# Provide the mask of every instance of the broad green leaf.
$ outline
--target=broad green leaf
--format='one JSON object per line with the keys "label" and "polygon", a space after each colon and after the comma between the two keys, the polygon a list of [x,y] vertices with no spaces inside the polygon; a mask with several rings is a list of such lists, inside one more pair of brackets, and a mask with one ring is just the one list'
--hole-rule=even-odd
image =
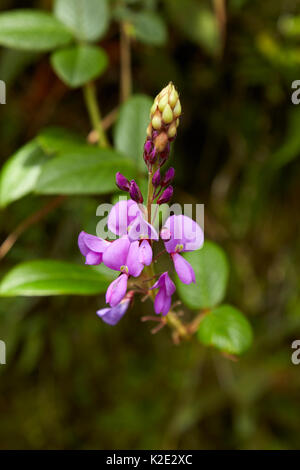
{"label": "broad green leaf", "polygon": [[248,350],[252,342],[252,329],[250,324],[244,315],[237,309],[229,305],[221,305],[207,314],[202,321],[198,329],[198,338],[203,344],[213,346],[222,351],[231,354],[239,355]]}
{"label": "broad green leaf", "polygon": [[46,154],[60,153],[76,149],[78,149],[78,147],[87,146],[85,139],[72,132],[60,127],[49,127],[42,130],[36,139],[43,150]]}
{"label": "broad green leaf", "polygon": [[73,88],[79,87],[90,81],[99,77],[106,68],[108,61],[107,56],[104,50],[98,47],[89,45],[77,45],[65,49],[61,49],[53,53],[51,57],[51,64],[56,73],[65,84]]}
{"label": "broad green leaf", "polygon": [[196,278],[196,284],[185,285],[177,278],[176,282],[179,295],[182,301],[191,309],[212,308],[222,301],[225,295],[226,291],[229,270],[226,255],[220,247],[214,243],[206,240],[201,250],[183,254],[184,258],[191,264],[194,270]]}
{"label": "broad green leaf", "polygon": [[285,15],[281,17],[280,17],[278,22],[278,26],[282,34],[289,37],[299,36],[300,38],[300,16]]}
{"label": "broad green leaf", "polygon": [[[82,266],[71,263],[52,260],[34,260],[19,264],[6,274],[0,283],[0,296],[38,296],[61,295],[89,295],[103,293],[111,280],[112,276],[108,269],[100,267]],[[72,242],[76,243],[75,238]]]}
{"label": "broad green leaf", "polygon": [[35,139],[16,152],[3,166],[0,173],[0,207],[4,207],[10,203],[24,196],[34,190],[36,182],[40,174],[42,165],[46,162],[47,157]]}
{"label": "broad green leaf", "polygon": [[71,29],[76,37],[81,40],[92,41],[96,41],[102,36],[103,36],[107,29],[109,24],[109,8],[107,0],[55,0],[54,12],[57,18],[63,22],[67,26]]}
{"label": "broad green leaf", "polygon": [[165,3],[171,20],[190,40],[202,46],[211,54],[215,54],[219,51],[220,45],[220,36],[218,27],[216,17],[213,11],[205,6],[197,0],[187,0],[183,1],[165,0]]}
{"label": "broad green leaf", "polygon": [[0,45],[18,49],[34,51],[49,51],[61,46],[65,46],[72,41],[72,35],[70,31],[52,15],[46,12],[35,10],[28,9],[24,10],[14,10],[6,12],[0,14]]}
{"label": "broad green leaf", "polygon": [[145,171],[146,167],[143,158],[143,146],[146,139],[146,130],[150,120],[149,115],[153,100],[147,96],[143,95],[135,95],[128,100],[121,108],[115,128],[114,136],[115,148],[132,159],[140,170]]}
{"label": "broad green leaf", "polygon": [[141,12],[136,14],[133,18],[132,25],[133,23],[135,37],[142,42],[159,46],[165,44],[167,40],[167,31],[166,26],[164,22],[160,16],[153,12]]}
{"label": "broad green leaf", "polygon": [[130,178],[135,171],[134,166],[131,161],[125,158],[114,151],[109,149],[87,148],[80,148],[76,151],[71,151],[67,153],[58,155],[45,164],[36,185],[36,192],[40,194],[102,194],[117,191],[115,180],[115,174],[118,170]]}

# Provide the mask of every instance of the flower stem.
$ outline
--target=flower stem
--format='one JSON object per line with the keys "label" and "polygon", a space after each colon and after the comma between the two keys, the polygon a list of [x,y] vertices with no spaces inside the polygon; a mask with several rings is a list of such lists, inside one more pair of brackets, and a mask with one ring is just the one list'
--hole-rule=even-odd
{"label": "flower stem", "polygon": [[83,86],[83,92],[90,119],[93,127],[98,133],[98,143],[100,147],[109,147],[109,142],[107,138],[106,134],[103,128],[102,123],[100,110],[97,101],[96,90],[95,86],[93,82],[90,82]]}
{"label": "flower stem", "polygon": [[121,70],[121,81],[120,86],[121,102],[125,101],[130,97],[132,89],[132,83],[131,60],[131,51],[130,38],[126,30],[127,24],[122,22],[120,26],[120,48]]}
{"label": "flower stem", "polygon": [[185,326],[174,312],[170,311],[169,312],[166,317],[167,322],[171,328],[173,328],[182,339],[189,339],[190,335],[186,327]]}

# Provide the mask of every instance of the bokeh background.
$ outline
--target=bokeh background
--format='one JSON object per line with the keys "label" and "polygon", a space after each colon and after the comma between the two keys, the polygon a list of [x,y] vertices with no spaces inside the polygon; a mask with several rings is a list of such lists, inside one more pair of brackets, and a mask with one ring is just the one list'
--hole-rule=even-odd
{"label": "bokeh background", "polygon": [[[205,236],[221,244],[227,253],[230,263],[230,279],[227,299],[247,315],[254,329],[254,343],[250,351],[234,363],[213,350],[205,349],[196,341],[174,346],[167,328],[155,335],[150,334],[151,325],[140,321],[140,315],[151,311],[151,305],[137,303],[114,329],[101,322],[94,312],[105,302],[103,297],[81,297],[9,298],[0,300],[0,338],[7,342],[7,364],[0,367],[0,448],[48,449],[147,449],[295,449],[300,447],[300,367],[291,363],[291,342],[300,337],[299,266],[300,262],[299,222],[300,176],[300,108],[291,103],[291,82],[300,78],[300,31],[289,35],[285,15],[300,15],[300,1],[216,0],[146,0],[147,7],[159,13],[168,27],[168,39],[165,45],[157,47],[132,41],[133,91],[155,96],[171,79],[179,89],[184,113],[171,157],[177,172],[174,201],[205,203]],[[83,136],[88,136],[90,125],[80,91],[71,91],[54,75],[46,55],[9,51],[3,48],[0,52],[0,78],[7,82],[7,104],[0,107],[0,164],[47,125],[61,125]],[[69,197],[47,216],[24,232],[0,264],[1,277],[18,262],[38,258],[51,258],[83,263],[77,248],[77,235],[84,225],[94,231],[97,221],[95,209],[106,197]],[[110,67],[97,82],[98,95],[104,115],[119,105],[120,41],[118,23],[113,21],[101,45],[109,55]],[[51,198],[27,196],[0,213],[0,235],[2,242],[20,222],[43,206]],[[26,1],[26,6],[50,10],[51,0]],[[0,10],[24,7],[24,1],[2,0]],[[131,3],[133,8],[140,8],[137,0]]]}

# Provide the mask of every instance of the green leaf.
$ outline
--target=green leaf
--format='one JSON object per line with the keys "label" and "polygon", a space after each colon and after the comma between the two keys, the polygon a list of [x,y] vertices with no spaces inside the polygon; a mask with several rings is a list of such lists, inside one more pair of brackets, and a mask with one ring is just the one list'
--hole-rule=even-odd
{"label": "green leaf", "polygon": [[115,128],[114,139],[116,149],[125,154],[133,160],[138,169],[145,171],[146,167],[143,158],[143,146],[146,139],[146,130],[150,120],[149,115],[153,100],[147,96],[143,95],[135,95],[122,105]]}
{"label": "green leaf", "polygon": [[0,207],[5,207],[10,203],[30,193],[35,187],[36,182],[40,174],[42,166],[47,159],[47,157],[38,144],[36,140],[32,140],[19,150],[6,162],[1,170],[0,177]]}
{"label": "green leaf", "polygon": [[24,10],[17,10],[6,12],[0,14],[0,45],[18,49],[34,51],[49,51],[61,46],[65,46],[72,41],[72,35],[70,31],[52,15],[46,12],[35,10],[28,9]]}
{"label": "green leaf", "polygon": [[54,127],[48,127],[42,130],[36,138],[37,141],[46,154],[51,154],[60,152],[64,152],[76,149],[83,146],[87,147],[85,139],[72,132],[60,127]]}
{"label": "green leaf", "polygon": [[110,149],[86,148],[80,148],[76,151],[71,151],[67,153],[58,155],[45,164],[36,185],[36,192],[40,194],[102,194],[117,191],[115,180],[115,174],[118,170],[126,175],[124,176],[131,176],[132,172],[135,172],[132,162]]}
{"label": "green leaf", "polygon": [[231,354],[239,355],[248,350],[252,342],[252,329],[250,324],[241,312],[235,308],[229,305],[221,305],[213,310],[204,317],[198,329],[198,337],[199,341],[206,345],[211,345],[224,352]]}
{"label": "green leaf", "polygon": [[[38,296],[61,295],[89,295],[103,293],[112,279],[111,272],[105,268],[99,267],[82,266],[71,263],[52,260],[35,260],[22,263],[13,268],[8,274],[6,274],[0,283],[0,296]],[[77,241],[73,240],[74,244]]]}
{"label": "green leaf", "polygon": [[296,37],[300,36],[300,16],[285,15],[281,17],[280,17],[278,22],[278,26],[282,34],[288,37]]}
{"label": "green leaf", "polygon": [[107,0],[55,0],[54,12],[56,17],[71,29],[76,37],[80,40],[95,41],[105,34],[109,24],[109,9]]}
{"label": "green leaf", "polygon": [[212,10],[203,5],[197,0],[187,0],[183,1],[165,0],[165,2],[171,21],[192,41],[206,49],[208,53],[215,55],[219,51],[221,42],[216,17]]}
{"label": "green leaf", "polygon": [[107,67],[108,59],[104,50],[98,47],[89,45],[77,45],[69,48],[59,50],[54,52],[51,57],[51,64],[56,73],[65,84],[73,88],[79,87],[88,82],[99,77],[106,68]]}
{"label": "green leaf", "polygon": [[205,241],[203,248],[197,251],[186,253],[182,256],[193,266],[196,278],[196,284],[185,285],[177,278],[176,282],[179,296],[182,300],[189,308],[193,309],[212,308],[222,301],[225,296],[229,271],[227,259],[225,253],[219,246],[214,243],[209,241]]}
{"label": "green leaf", "polygon": [[144,43],[148,44],[152,44],[158,46],[165,44],[167,40],[167,30],[166,26],[164,22],[160,16],[153,12],[147,11],[149,12],[141,12],[134,15],[132,23],[134,28],[134,34],[137,39]]}

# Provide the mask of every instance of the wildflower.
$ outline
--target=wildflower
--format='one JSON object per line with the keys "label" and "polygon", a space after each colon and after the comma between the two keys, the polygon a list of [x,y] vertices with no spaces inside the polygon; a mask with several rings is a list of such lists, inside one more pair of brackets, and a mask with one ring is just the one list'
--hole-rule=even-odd
{"label": "wildflower", "polygon": [[90,265],[98,265],[102,263],[103,255],[104,251],[110,244],[109,242],[98,237],[87,233],[83,231],[79,235],[78,240],[78,244],[81,254],[86,257],[85,264]]}
{"label": "wildflower", "polygon": [[134,220],[131,224],[129,229],[128,236],[131,241],[142,240],[146,239],[147,240],[154,240],[158,241],[159,237],[158,234],[153,226],[146,221],[143,217],[141,213],[136,216]]}
{"label": "wildflower", "polygon": [[141,211],[138,205],[135,201],[131,200],[122,200],[115,204],[111,210],[108,217],[108,227],[111,232],[119,236],[127,235],[130,225]]}
{"label": "wildflower", "polygon": [[167,271],[160,276],[158,280],[150,289],[154,289],[158,288],[159,290],[155,297],[154,306],[155,311],[157,314],[161,313],[166,316],[170,309],[171,305],[171,298],[176,289],[176,288],[173,282],[170,278]]}
{"label": "wildflower", "polygon": [[106,294],[106,301],[112,307],[116,306],[122,299],[125,295],[127,288],[127,284],[129,276],[138,277],[141,273],[144,267],[143,263],[139,259],[139,241],[131,242],[127,236],[118,239],[111,243],[109,247],[105,251],[103,255],[103,263],[109,268],[118,271],[122,274],[109,285]]}
{"label": "wildflower", "polygon": [[199,249],[203,244],[204,239],[203,232],[199,225],[189,217],[182,215],[173,215],[167,219],[163,230],[168,230],[170,235],[170,239],[164,242],[166,251],[170,254],[174,264],[174,266],[180,280],[186,284],[195,283],[195,275],[192,266],[178,253],[192,251]]}

